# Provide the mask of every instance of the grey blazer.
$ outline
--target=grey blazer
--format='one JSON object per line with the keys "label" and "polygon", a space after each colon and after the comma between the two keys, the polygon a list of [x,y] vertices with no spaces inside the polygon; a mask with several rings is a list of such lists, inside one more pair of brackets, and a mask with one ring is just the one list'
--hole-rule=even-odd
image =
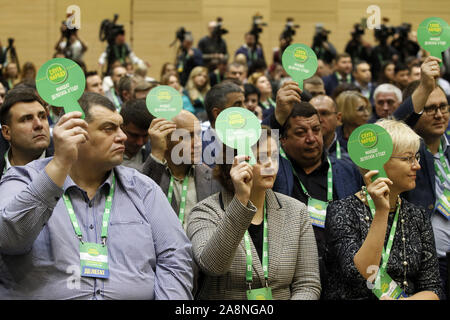
{"label": "grey blazer", "polygon": [[[219,193],[213,195],[199,203],[192,209],[190,218],[187,228],[187,234],[192,243],[195,260],[205,275],[204,280],[197,295],[199,299],[237,299],[246,300],[247,285],[245,276],[246,262],[244,234],[250,225],[256,209],[250,201],[246,208],[231,192],[223,191],[221,197]],[[268,283],[272,290],[273,299],[319,299],[321,291],[317,249],[316,241],[306,206],[297,200],[287,196],[268,190],[266,194],[268,229],[269,262]],[[255,247],[251,241],[253,264],[253,279],[252,288],[260,288],[264,286],[264,273]]]}
{"label": "grey blazer", "polygon": [[[202,163],[198,165],[195,165],[195,182],[197,198],[198,202],[221,190],[221,186],[219,182],[212,177],[212,169]],[[170,175],[165,165],[162,164],[154,160],[150,154],[146,160],[143,167],[143,173],[153,179],[161,188],[163,192],[167,195],[170,181]],[[179,203],[176,201],[172,201],[171,205],[175,213],[179,213]]]}

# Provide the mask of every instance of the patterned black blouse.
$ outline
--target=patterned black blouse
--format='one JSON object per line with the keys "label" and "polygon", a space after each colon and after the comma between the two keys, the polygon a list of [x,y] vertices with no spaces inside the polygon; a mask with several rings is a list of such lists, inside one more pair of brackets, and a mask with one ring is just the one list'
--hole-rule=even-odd
{"label": "patterned black blouse", "polygon": [[[369,208],[357,196],[353,195],[344,199],[335,201],[328,206],[325,225],[326,239],[326,254],[325,259],[328,275],[323,288],[323,298],[328,299],[378,299],[368,287],[367,282],[359,272],[354,264],[353,259],[363,243],[368,233],[372,218]],[[442,293],[440,285],[439,269],[431,223],[424,210],[402,199],[402,203],[399,215],[397,227],[387,267],[387,272],[391,277],[403,290],[409,296],[421,291],[432,291],[442,298]],[[395,214],[394,212],[389,214],[387,230],[385,240],[386,245]],[[406,266],[402,239],[402,224],[405,236]],[[404,285],[405,277],[404,272],[406,267],[407,286]]]}

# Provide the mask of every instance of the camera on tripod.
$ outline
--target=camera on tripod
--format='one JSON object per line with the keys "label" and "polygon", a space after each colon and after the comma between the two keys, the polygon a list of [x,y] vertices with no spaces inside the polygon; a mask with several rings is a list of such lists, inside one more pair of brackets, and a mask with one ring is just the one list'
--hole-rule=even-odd
{"label": "camera on tripod", "polygon": [[364,25],[363,27],[362,23],[357,23],[355,24],[354,25],[354,29],[351,33],[352,39],[354,40],[358,40],[359,37],[365,34]]}
{"label": "camera on tripod", "polygon": [[229,33],[227,32],[229,31],[225,29],[222,27],[223,19],[220,17],[218,17],[216,21],[217,23],[217,24],[212,33],[212,37],[218,39],[220,39],[222,35]]}
{"label": "camera on tripod", "polygon": [[285,27],[281,35],[281,39],[284,39],[290,44],[292,41],[293,36],[296,34],[295,28],[300,28],[300,25],[296,24],[294,24],[294,19],[292,18],[287,18]]}
{"label": "camera on tripod", "polygon": [[256,15],[252,17],[252,29],[250,30],[250,34],[252,34],[255,36],[256,44],[258,43],[259,35],[259,34],[264,30],[260,27],[267,26],[267,23],[263,22],[263,16],[257,13]]}
{"label": "camera on tripod", "polygon": [[399,35],[399,39],[402,41],[406,41],[408,38],[408,36],[411,31],[411,24],[409,23],[401,23],[403,24],[395,28],[395,33],[397,33]]}
{"label": "camera on tripod", "polygon": [[68,42],[70,40],[71,36],[77,33],[78,29],[78,28],[69,24],[68,20],[64,20],[66,21],[62,21],[62,25],[61,30],[62,35],[67,41]]}
{"label": "camera on tripod", "polygon": [[112,21],[108,19],[104,19],[101,24],[100,28],[99,37],[102,42],[106,40],[107,42],[110,46],[114,45],[116,37],[121,34],[123,35],[125,33],[124,26],[116,23],[118,19],[119,15],[114,13],[114,17]]}
{"label": "camera on tripod", "polygon": [[316,32],[314,36],[313,43],[314,41],[313,46],[322,46],[323,42],[329,41],[328,40],[328,34],[332,33],[331,32],[331,31],[324,28],[322,24],[317,24],[316,27]]}

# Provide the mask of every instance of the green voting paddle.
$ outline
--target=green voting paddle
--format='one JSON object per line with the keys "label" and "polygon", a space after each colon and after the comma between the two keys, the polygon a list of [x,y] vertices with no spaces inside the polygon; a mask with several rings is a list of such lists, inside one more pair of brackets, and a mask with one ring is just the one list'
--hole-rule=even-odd
{"label": "green voting paddle", "polygon": [[391,137],[385,129],[380,126],[373,124],[366,124],[359,127],[353,131],[348,140],[348,152],[351,159],[356,165],[362,168],[370,170],[377,170],[380,172],[371,179],[374,180],[380,177],[388,177],[383,167],[386,162],[390,159],[393,149],[393,145]]}
{"label": "green voting paddle", "polygon": [[154,88],[149,92],[146,98],[146,102],[147,108],[151,114],[157,118],[162,118],[170,120],[174,117],[179,114],[182,108],[183,103],[182,98],[179,92],[173,88],[169,86],[162,85]]}
{"label": "green voting paddle", "polygon": [[215,129],[221,141],[228,146],[237,150],[238,155],[243,155],[250,156],[249,164],[252,165],[256,164],[256,158],[253,153],[251,148],[259,139],[261,135],[261,125],[257,117],[250,111],[244,108],[238,107],[232,107],[224,110],[218,116],[215,123]]}
{"label": "green voting paddle", "polygon": [[292,77],[292,79],[298,83],[301,90],[303,90],[303,81],[311,77],[315,74],[318,65],[317,58],[315,52],[311,48],[304,44],[292,44],[287,47],[283,53],[282,58],[282,63],[283,67],[288,74]]}
{"label": "green voting paddle", "polygon": [[419,26],[417,32],[417,38],[419,43],[422,48],[429,52],[431,56],[438,57],[436,58],[442,59],[442,52],[446,50],[450,45],[450,28],[446,21],[440,18],[436,17],[431,17],[422,21]]}
{"label": "green voting paddle", "polygon": [[78,100],[84,92],[85,86],[85,76],[83,71],[77,63],[69,59],[63,58],[56,58],[48,61],[39,69],[36,78],[36,87],[39,94],[46,102],[53,106],[64,107],[65,114],[74,111],[78,111],[83,114],[82,118],[84,118],[84,113],[79,105]]}

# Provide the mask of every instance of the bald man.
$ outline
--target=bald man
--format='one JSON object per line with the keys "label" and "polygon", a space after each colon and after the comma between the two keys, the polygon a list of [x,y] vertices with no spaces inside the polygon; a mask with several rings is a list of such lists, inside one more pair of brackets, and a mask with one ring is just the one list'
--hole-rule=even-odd
{"label": "bald man", "polygon": [[[155,181],[161,188],[166,195],[185,230],[187,225],[191,208],[200,201],[215,193],[220,191],[220,185],[212,176],[212,169],[201,163],[201,152],[202,148],[201,139],[201,129],[199,121],[190,111],[182,110],[179,114],[170,121],[161,118],[157,118],[153,120],[148,131],[152,148],[151,153],[144,164],[143,173],[147,175]],[[187,189],[182,187],[187,185]],[[185,202],[180,200],[185,198]],[[171,184],[173,187],[169,188]]]}
{"label": "bald man", "polygon": [[318,95],[313,98],[309,101],[318,111],[322,128],[324,147],[327,151],[329,155],[336,156],[339,160],[341,152],[337,152],[337,146],[338,140],[335,131],[341,120],[341,113],[337,111],[336,105],[333,99],[326,95]]}

